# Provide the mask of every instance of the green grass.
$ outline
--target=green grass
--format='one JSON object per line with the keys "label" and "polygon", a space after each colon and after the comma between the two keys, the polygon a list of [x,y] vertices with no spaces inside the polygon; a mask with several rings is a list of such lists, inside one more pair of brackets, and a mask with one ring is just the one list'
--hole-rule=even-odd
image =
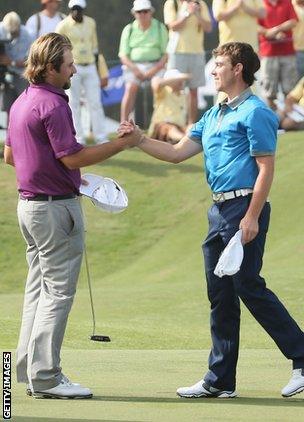
{"label": "green grass", "polygon": [[[199,415],[206,420],[260,420],[262,409],[266,420],[291,421],[300,410],[298,401],[280,400],[279,391],[289,377],[289,363],[275,350],[275,345],[246,310],[242,308],[241,346],[245,361],[240,362],[239,377],[243,399],[223,405],[218,403],[182,404],[174,396],[175,387],[197,380],[205,371],[207,354],[191,350],[209,349],[209,305],[207,300],[200,246],[206,232],[206,213],[211,200],[202,169],[201,156],[176,166],[156,161],[137,150],[129,150],[85,171],[116,178],[129,194],[129,209],[121,214],[109,215],[98,210],[87,200],[83,200],[87,222],[87,245],[97,319],[97,333],[111,335],[112,343],[102,344],[87,341],[91,330],[91,318],[85,270],[81,274],[77,295],[70,318],[64,344],[64,367],[70,376],[92,386],[98,386],[98,376],[102,379],[97,395],[99,399],[87,405],[65,402],[59,405],[67,418],[75,418],[86,419],[107,420],[139,420],[168,421],[200,420]],[[290,133],[279,138],[276,175],[271,195],[272,211],[271,225],[265,253],[263,273],[270,288],[276,292],[300,325],[304,327],[303,300],[304,293],[303,258],[304,247],[303,196],[304,176],[303,167],[304,145],[302,133]],[[0,317],[0,341],[1,349],[15,349],[17,341],[26,271],[24,244],[18,229],[15,209],[17,201],[14,170],[0,162],[1,175],[0,182],[2,197],[0,204],[0,266],[1,270]],[[34,416],[55,417],[53,402],[24,401],[22,386],[14,386],[16,393],[15,414],[35,421]],[[149,379],[139,390],[138,380],[143,375]],[[80,359],[85,372],[79,373],[76,359]],[[144,364],[146,356],[150,356],[149,364]],[[259,388],[261,377],[266,385]],[[142,397],[156,398],[149,400],[135,399]],[[96,364],[97,356],[101,356],[100,365]],[[108,408],[113,408],[113,413],[106,413]],[[164,386],[162,373],[167,377]],[[120,356],[130,356],[121,360]]]}

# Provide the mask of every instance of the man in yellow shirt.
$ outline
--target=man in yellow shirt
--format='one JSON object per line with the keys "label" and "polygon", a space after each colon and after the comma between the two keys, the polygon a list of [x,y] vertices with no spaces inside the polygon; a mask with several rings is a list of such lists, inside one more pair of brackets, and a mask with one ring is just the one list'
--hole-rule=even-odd
{"label": "man in yellow shirt", "polygon": [[257,19],[264,17],[266,12],[262,0],[213,0],[212,8],[215,19],[219,22],[219,41],[220,45],[230,42],[244,42],[249,44],[253,47],[255,51],[258,51],[258,26]]}
{"label": "man in yellow shirt", "polygon": [[197,121],[197,88],[205,83],[204,72],[205,62],[203,45],[205,32],[211,32],[212,28],[211,19],[208,8],[205,2],[201,0],[196,1],[190,0],[166,0],[164,7],[164,20],[169,29],[169,41],[167,51],[169,55],[168,65],[168,69],[177,69],[181,72],[186,73],[191,73],[191,78],[188,83],[189,89],[189,98],[188,125]]}
{"label": "man in yellow shirt", "polygon": [[84,91],[88,106],[91,120],[93,136],[97,143],[107,142],[105,130],[105,117],[101,101],[101,95],[100,88],[102,84],[97,68],[98,58],[98,45],[96,27],[96,23],[94,19],[83,14],[86,7],[86,0],[70,0],[68,6],[71,12],[68,16],[57,25],[56,32],[67,36],[71,41],[73,48],[73,55],[77,72],[71,80],[71,87],[69,92],[70,100],[77,140],[84,145],[85,139],[81,121],[81,95]]}
{"label": "man in yellow shirt", "polygon": [[296,26],[293,31],[294,49],[295,47],[296,52],[297,68],[299,77],[304,77],[304,0],[293,0],[293,6],[298,18],[298,22]]}

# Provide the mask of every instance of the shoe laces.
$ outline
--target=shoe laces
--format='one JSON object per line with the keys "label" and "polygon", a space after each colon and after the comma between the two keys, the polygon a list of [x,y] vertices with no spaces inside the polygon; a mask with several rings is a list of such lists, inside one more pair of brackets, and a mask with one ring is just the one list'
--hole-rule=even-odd
{"label": "shoe laces", "polygon": [[71,381],[64,375],[62,375],[62,377],[61,384],[71,386],[73,385]]}
{"label": "shoe laces", "polygon": [[304,372],[302,368],[298,368],[300,369],[294,369],[292,372],[292,378],[297,377],[295,378],[302,377],[303,377],[303,374]]}

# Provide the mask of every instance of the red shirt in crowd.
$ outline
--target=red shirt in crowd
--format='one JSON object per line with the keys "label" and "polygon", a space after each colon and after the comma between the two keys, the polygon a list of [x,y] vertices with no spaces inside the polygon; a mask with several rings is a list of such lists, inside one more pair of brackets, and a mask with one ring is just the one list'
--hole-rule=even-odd
{"label": "red shirt in crowd", "polygon": [[[276,6],[269,0],[264,0],[264,4],[266,11],[266,17],[258,20],[259,25],[267,29],[269,29],[281,24],[291,19],[298,20],[297,16],[292,4],[291,0],[278,0]],[[293,45],[292,30],[284,31],[285,38],[281,40],[272,39],[268,39],[263,35],[259,34],[260,56],[283,56],[295,54],[295,51]]]}

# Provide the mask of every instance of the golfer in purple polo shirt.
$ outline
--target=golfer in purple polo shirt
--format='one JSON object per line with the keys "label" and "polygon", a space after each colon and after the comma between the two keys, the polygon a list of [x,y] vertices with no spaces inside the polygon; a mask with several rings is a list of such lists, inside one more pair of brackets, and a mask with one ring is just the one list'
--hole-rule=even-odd
{"label": "golfer in purple polo shirt", "polygon": [[73,60],[71,43],[67,37],[53,33],[39,37],[33,44],[29,54],[25,75],[31,86],[23,92],[13,105],[10,112],[8,135],[4,152],[5,162],[15,167],[19,191],[18,214],[20,228],[27,245],[27,259],[29,268],[26,286],[21,329],[17,352],[17,381],[28,384],[28,392],[35,397],[76,398],[93,397],[90,389],[70,382],[62,372],[60,365],[60,352],[68,317],[75,293],[84,247],[84,230],[81,208],[78,198],[81,179],[79,168],[100,162],[129,147],[137,145],[140,139],[121,138],[105,144],[85,147],[77,143],[68,98],[64,91],[70,87],[70,79],[76,71]]}

